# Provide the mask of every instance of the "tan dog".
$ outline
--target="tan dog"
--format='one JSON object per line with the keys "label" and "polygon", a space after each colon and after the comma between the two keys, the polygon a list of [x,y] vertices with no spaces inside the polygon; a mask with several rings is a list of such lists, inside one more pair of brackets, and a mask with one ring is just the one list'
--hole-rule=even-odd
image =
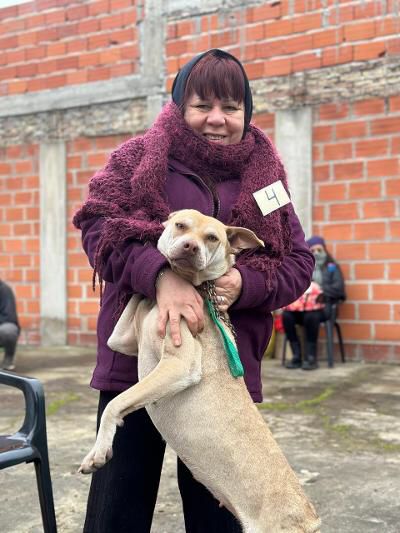
{"label": "tan dog", "polygon": [[[158,309],[154,302],[134,296],[124,311],[109,341],[110,348],[130,355],[139,354],[139,383],[122,393],[109,403],[103,414],[95,446],[85,458],[80,468],[83,473],[91,473],[112,457],[112,444],[116,428],[127,414],[144,406],[163,437],[192,472],[195,478],[206,486],[217,499],[237,517],[246,533],[314,533],[319,531],[320,521],[312,505],[304,493],[297,478],[277,444],[249,394],[243,379],[231,377],[221,335],[205,309],[205,329],[196,338],[192,336],[185,321],[181,322],[182,345],[178,348],[174,346],[168,332],[164,340],[156,334]],[[165,224],[166,228],[159,240],[158,247],[169,261],[173,270],[198,286],[203,280],[215,279],[225,273],[234,263],[233,251],[257,247],[264,244],[248,229],[227,227],[218,221],[193,210],[184,210],[173,214]]]}

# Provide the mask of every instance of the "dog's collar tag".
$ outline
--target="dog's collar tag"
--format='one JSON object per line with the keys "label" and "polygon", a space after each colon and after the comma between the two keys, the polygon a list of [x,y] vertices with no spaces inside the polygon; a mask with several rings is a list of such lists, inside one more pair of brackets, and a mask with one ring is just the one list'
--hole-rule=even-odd
{"label": "dog's collar tag", "polygon": [[217,326],[220,331],[223,338],[224,346],[227,355],[229,368],[233,377],[240,377],[244,375],[244,370],[236,346],[229,337],[226,332],[225,329],[218,318],[212,303],[208,298],[205,300],[210,315],[212,320]]}
{"label": "dog's collar tag", "polygon": [[280,208],[289,203],[290,203],[290,199],[283,184],[281,180],[279,180],[253,193],[253,195],[263,215],[264,216]]}

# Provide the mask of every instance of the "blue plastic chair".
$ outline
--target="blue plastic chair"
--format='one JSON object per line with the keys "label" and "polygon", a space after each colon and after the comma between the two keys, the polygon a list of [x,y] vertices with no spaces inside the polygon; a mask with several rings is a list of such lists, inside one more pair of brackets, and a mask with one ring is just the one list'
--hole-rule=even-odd
{"label": "blue plastic chair", "polygon": [[36,379],[0,371],[0,383],[9,386],[17,388],[23,392],[25,400],[25,418],[21,428],[15,433],[11,435],[0,435],[0,469],[2,469],[22,463],[34,462],[44,531],[46,533],[56,533],[57,529],[54,506],[53,495],[49,464],[46,429],[45,400],[43,388],[40,382]]}

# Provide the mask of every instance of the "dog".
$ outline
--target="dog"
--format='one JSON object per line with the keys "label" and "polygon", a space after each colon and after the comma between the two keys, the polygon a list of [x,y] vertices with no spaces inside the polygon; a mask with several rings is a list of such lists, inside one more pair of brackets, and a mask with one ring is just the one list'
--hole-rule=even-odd
{"label": "dog", "polygon": [[[122,425],[124,416],[145,406],[157,429],[191,471],[195,478],[207,487],[217,500],[237,517],[245,533],[318,533],[320,528],[320,519],[250,396],[242,377],[233,377],[228,366],[222,334],[205,309],[205,329],[194,338],[185,321],[181,322],[181,347],[173,346],[168,327],[164,340],[157,335],[158,308],[155,302],[134,295],[123,312],[108,342],[112,349],[128,355],[138,355],[139,382],[113,399],[103,413],[95,445],[83,461],[79,471],[90,474],[105,464],[112,456],[112,444],[117,426]],[[255,234],[246,228],[229,227],[194,210],[182,210],[170,215],[157,247],[169,261],[173,270],[196,286],[219,277],[234,265],[234,254],[242,250],[264,246]],[[229,327],[223,325],[225,333],[233,344],[234,339]]]}

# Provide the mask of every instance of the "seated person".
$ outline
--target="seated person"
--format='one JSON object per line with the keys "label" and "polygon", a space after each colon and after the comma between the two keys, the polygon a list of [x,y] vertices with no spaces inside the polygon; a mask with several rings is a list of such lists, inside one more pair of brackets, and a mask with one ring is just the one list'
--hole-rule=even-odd
{"label": "seated person", "polygon": [[[339,266],[327,250],[324,239],[318,236],[313,236],[307,242],[315,258],[315,266],[311,285],[304,295],[284,309],[282,319],[284,330],[291,347],[293,356],[291,361],[286,364],[286,369],[301,368],[305,370],[312,370],[317,368],[317,343],[320,323],[326,321],[331,315],[331,310],[332,303],[345,300],[345,292],[343,276]],[[302,354],[301,344],[297,335],[296,324],[303,325],[305,336],[305,353]]]}
{"label": "seated person", "polygon": [[0,347],[4,348],[5,353],[4,360],[0,368],[7,370],[14,370],[15,366],[15,355],[18,337],[20,332],[20,327],[18,321],[15,298],[12,289],[4,282],[0,279]]}

